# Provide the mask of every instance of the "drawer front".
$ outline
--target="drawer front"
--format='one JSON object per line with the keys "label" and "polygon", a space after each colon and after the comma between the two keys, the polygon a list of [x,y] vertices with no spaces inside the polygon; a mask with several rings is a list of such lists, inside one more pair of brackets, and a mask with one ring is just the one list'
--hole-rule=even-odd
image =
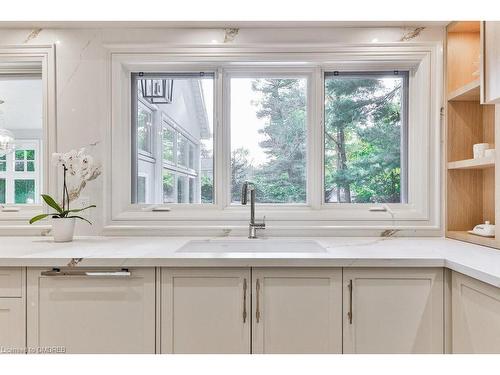
{"label": "drawer front", "polygon": [[18,298],[0,298],[0,354],[7,354],[24,353],[25,344],[25,306],[24,299]]}
{"label": "drawer front", "polygon": [[23,281],[23,277],[24,273],[22,268],[0,268],[0,298],[5,297],[22,297]]}
{"label": "drawer front", "polygon": [[[89,276],[53,276],[43,275],[41,269],[28,269],[27,307],[28,337],[28,345],[33,348],[60,347],[67,353],[81,354],[86,353],[98,354],[105,353],[155,353],[155,268],[150,268],[130,269],[130,276],[123,277]],[[104,270],[92,270],[99,272],[108,272]]]}

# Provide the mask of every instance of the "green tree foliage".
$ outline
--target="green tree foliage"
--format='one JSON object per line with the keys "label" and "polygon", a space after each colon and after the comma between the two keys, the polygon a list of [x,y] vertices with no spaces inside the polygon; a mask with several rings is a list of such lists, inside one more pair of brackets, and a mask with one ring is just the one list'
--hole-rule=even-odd
{"label": "green tree foliage", "polygon": [[258,118],[265,119],[266,125],[258,131],[265,137],[259,144],[267,156],[266,162],[258,166],[253,166],[248,159],[250,153],[245,149],[238,149],[233,152],[231,161],[232,173],[232,199],[237,202],[240,198],[242,184],[246,179],[256,183],[256,198],[259,203],[300,203],[306,201],[306,101],[305,92],[302,81],[295,79],[258,79],[252,82],[252,89],[260,94],[260,100],[254,104],[259,108],[256,113]]}
{"label": "green tree foliage", "polygon": [[401,123],[401,79],[387,80],[372,78],[363,78],[333,77],[325,80],[325,201],[362,203],[369,202],[400,202],[400,157]]}
{"label": "green tree foliage", "polygon": [[212,177],[206,176],[202,176],[201,179],[201,203],[213,203],[213,181]]}
{"label": "green tree foliage", "polygon": [[244,182],[252,172],[251,164],[248,159],[249,157],[249,150],[244,148],[239,148],[232,151],[231,158],[231,194],[233,201],[237,201],[241,200],[241,188]]}
{"label": "green tree foliage", "polygon": [[[325,79],[325,201],[357,203],[378,202],[400,202],[401,91],[401,79],[353,78],[334,78]],[[265,126],[259,131],[265,138],[259,145],[267,155],[267,162],[254,167],[249,159],[249,150],[242,148],[233,151],[231,158],[231,181],[233,201],[239,201],[243,182],[247,179],[256,183],[257,201],[261,203],[297,203],[306,201],[306,98],[302,81],[295,79],[258,79],[252,82],[252,89],[259,94],[259,100],[254,103],[257,107],[257,117],[265,120]]]}

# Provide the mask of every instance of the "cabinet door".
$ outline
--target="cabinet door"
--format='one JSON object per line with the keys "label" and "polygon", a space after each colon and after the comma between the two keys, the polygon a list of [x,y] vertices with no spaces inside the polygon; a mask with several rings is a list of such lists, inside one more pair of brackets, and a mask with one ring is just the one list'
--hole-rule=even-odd
{"label": "cabinet door", "polygon": [[500,353],[500,289],[453,271],[452,280],[452,347],[453,353]]}
{"label": "cabinet door", "polygon": [[0,298],[0,353],[24,353],[25,347],[25,316],[24,299],[20,298]]}
{"label": "cabinet door", "polygon": [[443,269],[373,268],[344,268],[344,305],[343,321],[344,325],[344,353],[443,353],[444,348],[443,323]]}
{"label": "cabinet door", "polygon": [[64,275],[44,276],[41,269],[28,269],[28,304],[27,315],[28,343],[29,347],[44,350],[51,347],[60,347],[67,353],[155,353],[155,268],[142,268],[140,269],[130,269],[130,275],[113,275],[109,270],[92,270],[99,272],[88,275]]}
{"label": "cabinet door", "polygon": [[185,269],[168,269],[164,268],[161,275],[161,353],[212,353],[216,354],[237,353],[250,353],[250,269],[189,268]]}
{"label": "cabinet door", "polygon": [[342,353],[342,328],[341,324],[342,302],[341,286],[342,282],[342,269],[259,268],[252,270],[252,297],[253,353]]}
{"label": "cabinet door", "polygon": [[25,268],[0,268],[0,297],[15,297],[24,298],[25,274]]}
{"label": "cabinet door", "polygon": [[500,22],[496,21],[485,21],[482,28],[483,36],[483,68],[484,98],[486,103],[500,103]]}

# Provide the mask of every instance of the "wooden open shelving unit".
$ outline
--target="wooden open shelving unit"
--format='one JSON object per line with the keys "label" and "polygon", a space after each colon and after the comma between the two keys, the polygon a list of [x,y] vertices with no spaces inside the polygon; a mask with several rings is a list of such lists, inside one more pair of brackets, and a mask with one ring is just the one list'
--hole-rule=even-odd
{"label": "wooden open shelving unit", "polygon": [[473,159],[473,145],[477,143],[486,143],[495,144],[495,137],[499,130],[495,120],[495,106],[481,104],[482,49],[481,22],[452,22],[447,28],[446,49],[446,142],[446,237],[493,247],[500,248],[500,232],[497,228],[495,238],[483,237],[468,233],[475,225],[489,221],[495,225],[496,212],[500,212],[495,206],[500,204],[497,191],[499,186],[495,181],[495,171],[498,157]]}

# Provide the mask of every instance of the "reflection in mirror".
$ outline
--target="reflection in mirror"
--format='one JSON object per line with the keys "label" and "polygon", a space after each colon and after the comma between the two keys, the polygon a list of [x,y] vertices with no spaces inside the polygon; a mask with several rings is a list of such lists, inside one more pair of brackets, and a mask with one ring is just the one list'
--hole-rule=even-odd
{"label": "reflection in mirror", "polygon": [[191,204],[214,203],[213,117],[214,73],[197,72],[195,73],[132,73],[132,145],[132,161],[131,202],[141,204],[174,204],[178,203]]}
{"label": "reflection in mirror", "polygon": [[[43,93],[42,86],[41,65],[0,63],[0,204],[38,204],[42,185],[42,172],[43,110]],[[12,137],[11,142],[5,142],[8,137]]]}

